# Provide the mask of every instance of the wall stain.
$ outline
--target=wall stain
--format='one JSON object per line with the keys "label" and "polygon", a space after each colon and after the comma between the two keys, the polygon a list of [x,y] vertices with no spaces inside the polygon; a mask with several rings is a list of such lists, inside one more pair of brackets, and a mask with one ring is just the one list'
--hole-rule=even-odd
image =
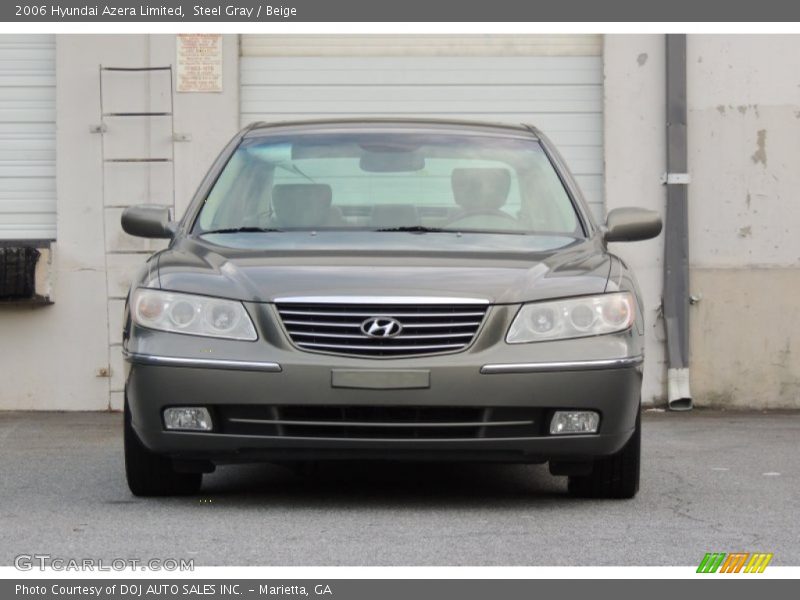
{"label": "wall stain", "polygon": [[767,164],[766,141],[767,135],[765,128],[757,131],[757,148],[751,158],[754,164],[762,163],[766,168]]}
{"label": "wall stain", "polygon": [[752,233],[752,227],[750,226],[747,226],[739,228],[738,233],[738,237],[743,238],[750,237]]}
{"label": "wall stain", "polygon": [[716,108],[718,112],[722,115],[724,115],[726,111],[726,109],[724,105],[718,105]]}
{"label": "wall stain", "polygon": [[800,379],[792,375],[791,370],[791,360],[792,356],[791,339],[787,337],[784,346],[778,353],[778,363],[772,365],[780,367],[784,372],[781,377],[779,394],[783,397],[790,397],[796,401],[800,396]]}
{"label": "wall stain", "polygon": [[751,195],[749,191],[746,196],[746,205],[749,210],[751,207]]}
{"label": "wall stain", "polygon": [[789,368],[792,351],[791,346],[791,339],[786,337],[785,343],[782,349],[778,351],[778,366],[785,368]]}
{"label": "wall stain", "polygon": [[729,407],[733,405],[735,396],[733,392],[728,390],[710,391],[704,394],[703,395],[703,405],[713,408],[722,407]]}
{"label": "wall stain", "polygon": [[646,53],[640,53],[637,57],[637,62],[640,67],[643,66],[647,62],[648,58],[648,54]]}

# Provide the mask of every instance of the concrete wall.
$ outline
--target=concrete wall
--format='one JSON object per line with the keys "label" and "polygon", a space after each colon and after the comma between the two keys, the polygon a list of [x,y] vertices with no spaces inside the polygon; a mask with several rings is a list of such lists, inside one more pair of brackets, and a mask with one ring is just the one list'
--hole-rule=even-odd
{"label": "concrete wall", "polygon": [[[795,231],[800,220],[800,57],[800,36],[689,36],[688,59],[692,292],[703,297],[691,312],[692,390],[697,405],[800,408],[800,361],[795,356],[800,339],[800,245]],[[0,392],[0,409],[101,409],[121,407],[123,374],[119,336],[123,301],[129,278],[154,247],[153,243],[131,238],[120,231],[118,219],[124,205],[149,201],[160,203],[172,201],[172,173],[152,165],[137,172],[103,171],[101,141],[107,154],[175,152],[175,207],[180,214],[207,167],[238,126],[238,41],[235,35],[224,38],[223,94],[175,94],[174,131],[192,139],[172,145],[170,131],[154,121],[145,126],[111,122],[103,140],[89,129],[100,122],[98,65],[121,66],[165,65],[175,62],[175,38],[171,35],[86,36],[62,34],[57,40],[57,139],[58,239],[51,256],[54,305],[45,308],[3,307],[0,311],[0,348],[4,379]],[[660,35],[607,35],[604,41],[605,195],[609,209],[632,204],[663,211],[667,195],[659,180],[665,166],[664,37]],[[660,316],[663,238],[611,247],[636,270],[644,296],[647,326],[647,356],[643,397],[644,404],[663,404],[665,393],[664,333]],[[164,86],[150,75],[146,80],[112,85],[106,99],[106,110],[121,109],[134,103],[154,110],[165,103]]]}
{"label": "concrete wall", "polygon": [[[640,206],[664,213],[666,192],[659,180],[665,169],[666,153],[665,128],[665,41],[663,35],[606,35],[604,49],[605,101],[604,106],[605,132],[605,197],[608,210],[625,206]],[[664,403],[666,378],[663,321],[660,316],[663,258],[663,235],[656,239],[642,242],[610,244],[610,250],[620,256],[635,270],[644,298],[646,329],[646,356],[642,400],[647,405]]]}
{"label": "concrete wall", "polygon": [[688,37],[689,164],[692,182],[689,188],[691,279],[692,293],[703,297],[691,313],[691,383],[696,404],[763,408],[800,407],[800,239],[798,233],[800,210],[800,36],[713,36]]}
{"label": "concrete wall", "polygon": [[[57,39],[57,240],[53,250],[53,306],[44,307],[3,307],[0,311],[0,355],[3,361],[4,382],[0,389],[0,409],[43,409],[88,410],[121,408],[123,375],[120,341],[122,308],[130,277],[155,245],[123,234],[118,224],[123,206],[140,202],[172,203],[172,172],[165,165],[138,166],[123,172],[107,165],[104,179],[101,143],[105,143],[106,156],[160,156],[171,149],[172,127],[152,120],[129,121],[109,119],[104,139],[89,128],[100,123],[99,65],[133,67],[175,64],[175,35],[126,35],[104,36],[59,35]],[[183,211],[205,170],[238,127],[238,37],[224,37],[223,94],[175,94],[174,131],[191,135],[191,141],[175,143],[175,195],[177,212]],[[163,107],[168,89],[156,75],[125,77],[111,75],[104,90],[105,111]]]}
{"label": "concrete wall", "polygon": [[[97,58],[85,69],[73,68],[87,61],[93,55],[79,48],[81,37],[58,37],[57,45],[57,243],[53,248],[53,305],[45,307],[3,307],[0,311],[0,353],[3,363],[3,384],[0,388],[0,409],[103,409],[109,404],[109,379],[96,376],[98,370],[108,366],[107,314],[102,199],[99,174],[100,162],[100,138],[89,134],[89,125],[99,120]],[[90,68],[93,79],[85,73]]]}
{"label": "concrete wall", "polygon": [[[689,36],[687,49],[689,170],[691,293],[702,298],[690,311],[691,390],[696,405],[761,408],[800,408],[800,298],[800,243],[796,234],[800,218],[800,36]],[[604,38],[606,207],[636,205],[663,211],[667,197],[658,177],[665,171],[664,36],[609,35]],[[663,235],[659,240],[611,246],[635,269],[644,293],[648,328],[643,402],[662,405],[665,395],[664,327],[659,315],[662,286]]]}

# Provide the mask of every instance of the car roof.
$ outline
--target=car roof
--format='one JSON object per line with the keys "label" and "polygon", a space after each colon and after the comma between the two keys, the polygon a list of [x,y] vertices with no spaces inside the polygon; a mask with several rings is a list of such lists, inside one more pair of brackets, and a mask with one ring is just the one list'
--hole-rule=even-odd
{"label": "car roof", "polygon": [[484,134],[506,135],[538,139],[540,135],[537,129],[529,125],[470,120],[413,118],[369,118],[316,119],[291,121],[255,122],[246,127],[244,137],[257,137],[274,133],[305,132],[314,131],[377,129],[406,129],[421,132],[457,131]]}

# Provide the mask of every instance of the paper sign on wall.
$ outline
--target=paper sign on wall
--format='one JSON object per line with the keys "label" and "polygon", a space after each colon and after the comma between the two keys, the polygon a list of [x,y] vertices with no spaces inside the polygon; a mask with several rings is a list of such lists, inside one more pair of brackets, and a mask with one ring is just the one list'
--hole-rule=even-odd
{"label": "paper sign on wall", "polygon": [[216,34],[178,34],[177,39],[177,92],[219,93],[223,91],[222,76],[222,35]]}

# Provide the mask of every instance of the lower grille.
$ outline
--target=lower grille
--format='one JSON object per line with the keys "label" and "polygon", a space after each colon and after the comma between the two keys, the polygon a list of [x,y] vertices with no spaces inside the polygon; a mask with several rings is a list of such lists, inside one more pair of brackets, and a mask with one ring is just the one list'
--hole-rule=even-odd
{"label": "lower grille", "polygon": [[[283,303],[275,305],[293,344],[305,350],[369,357],[401,357],[463,350],[471,344],[486,314],[487,305],[482,303],[464,304],[391,304]],[[374,324],[374,334],[367,333]]]}
{"label": "lower grille", "polygon": [[256,405],[216,406],[216,420],[223,434],[282,437],[381,439],[456,439],[534,437],[542,435],[542,409],[522,407],[429,407],[372,406]]}

